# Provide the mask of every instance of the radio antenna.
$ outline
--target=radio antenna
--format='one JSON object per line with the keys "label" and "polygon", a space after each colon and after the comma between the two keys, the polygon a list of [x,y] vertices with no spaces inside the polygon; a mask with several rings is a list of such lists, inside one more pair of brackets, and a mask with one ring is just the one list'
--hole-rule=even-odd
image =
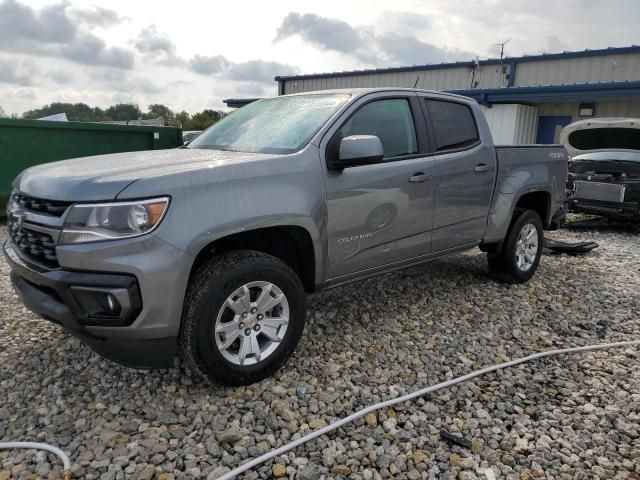
{"label": "radio antenna", "polygon": [[413,88],[415,89],[417,85],[420,78],[420,75],[418,75],[414,84]]}
{"label": "radio antenna", "polygon": [[504,53],[505,45],[510,42],[511,38],[510,38],[505,41],[496,43],[495,45],[500,47],[500,58],[501,64],[504,57]]}
{"label": "radio antenna", "polygon": [[[504,60],[504,55],[505,45],[512,39],[510,38],[502,42],[500,42],[494,45],[501,47],[500,48],[500,72],[502,72],[502,74],[505,74],[505,68],[503,60]],[[501,86],[502,84],[502,79],[501,81]]]}

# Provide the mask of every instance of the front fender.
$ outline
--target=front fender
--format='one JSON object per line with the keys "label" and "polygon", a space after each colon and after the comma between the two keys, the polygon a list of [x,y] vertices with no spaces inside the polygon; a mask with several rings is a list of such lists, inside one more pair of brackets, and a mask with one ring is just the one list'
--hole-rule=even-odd
{"label": "front fender", "polygon": [[310,235],[314,251],[316,284],[321,284],[326,274],[326,266],[323,261],[326,257],[326,241],[323,241],[316,219],[301,215],[266,215],[229,223],[230,224],[217,225],[201,230],[186,247],[186,252],[194,258],[212,243],[216,241],[233,235],[271,227],[301,227]]}

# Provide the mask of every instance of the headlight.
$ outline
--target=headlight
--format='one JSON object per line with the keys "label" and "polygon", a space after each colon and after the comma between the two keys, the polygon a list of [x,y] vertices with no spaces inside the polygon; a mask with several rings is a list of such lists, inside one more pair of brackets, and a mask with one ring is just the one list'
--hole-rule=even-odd
{"label": "headlight", "polygon": [[153,199],[133,201],[89,204],[77,204],[71,207],[65,219],[62,232],[60,237],[59,244],[66,244],[92,242],[126,238],[138,236],[148,233],[155,229],[164,216],[169,204],[169,197],[162,197]]}

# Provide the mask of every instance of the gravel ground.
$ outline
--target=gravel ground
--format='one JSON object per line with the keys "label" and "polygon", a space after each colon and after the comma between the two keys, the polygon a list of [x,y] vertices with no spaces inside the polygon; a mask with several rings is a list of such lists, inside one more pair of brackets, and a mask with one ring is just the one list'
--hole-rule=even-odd
{"label": "gravel ground", "polygon": [[[60,329],[24,310],[9,287],[7,263],[0,261],[0,440],[36,440],[57,444],[71,455],[74,479],[213,479],[233,466],[370,403],[394,397],[488,365],[547,349],[640,338],[640,229],[572,216],[568,229],[548,235],[563,240],[595,240],[601,247],[585,257],[545,256],[537,275],[527,285],[503,285],[489,278],[485,257],[477,250],[310,297],[307,330],[294,356],[275,377],[247,388],[225,389],[202,384],[182,369],[148,372],[126,369],[105,361]],[[513,479],[560,478],[640,479],[640,348],[627,348],[543,360],[496,373],[368,417],[333,434],[321,437],[249,473],[246,478],[348,478],[468,479],[497,477]],[[0,451],[0,480],[62,477],[57,459],[35,452]],[[442,429],[473,441],[470,449],[447,443],[439,437]]]}

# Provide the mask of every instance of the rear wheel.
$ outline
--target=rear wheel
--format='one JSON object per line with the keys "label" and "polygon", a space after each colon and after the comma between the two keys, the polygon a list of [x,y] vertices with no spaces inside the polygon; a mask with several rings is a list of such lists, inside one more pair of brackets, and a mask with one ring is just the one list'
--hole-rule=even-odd
{"label": "rear wheel", "polygon": [[303,288],[297,275],[285,264],[275,257],[256,251],[234,251],[212,259],[196,273],[190,283],[184,310],[180,339],[181,355],[192,369],[215,383],[230,386],[250,384],[268,377],[281,367],[294,350],[302,333],[305,317],[305,301]]}
{"label": "rear wheel", "polygon": [[488,253],[488,261],[490,269],[500,274],[501,279],[516,283],[523,283],[529,280],[534,274],[538,267],[542,253],[543,241],[543,227],[542,222],[538,214],[531,210],[521,210],[516,212],[501,251]]}

